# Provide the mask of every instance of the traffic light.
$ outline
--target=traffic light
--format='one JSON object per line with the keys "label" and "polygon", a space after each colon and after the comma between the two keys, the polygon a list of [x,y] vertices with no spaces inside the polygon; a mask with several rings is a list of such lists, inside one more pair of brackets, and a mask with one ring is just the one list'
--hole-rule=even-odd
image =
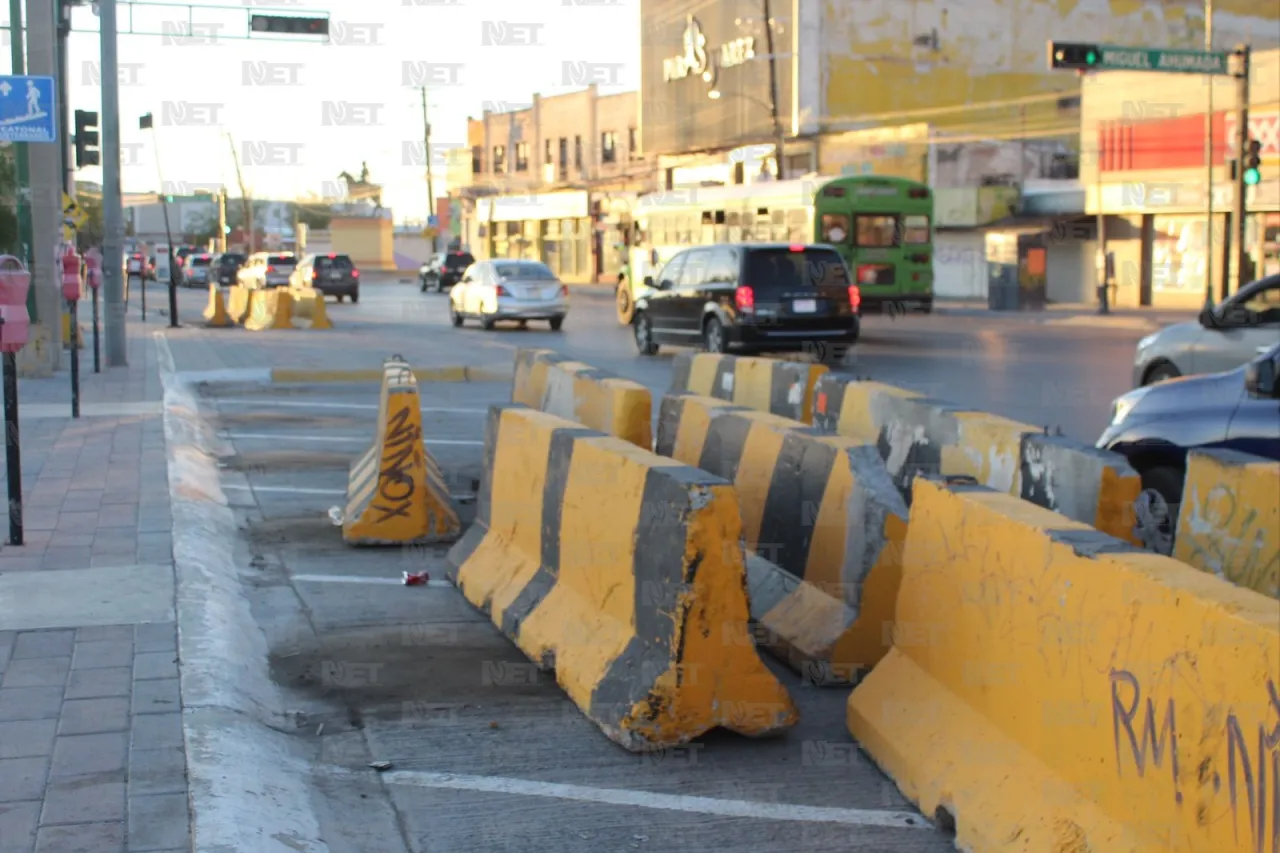
{"label": "traffic light", "polygon": [[76,110],[74,114],[75,128],[74,142],[75,146],[75,160],[77,168],[88,166],[99,165],[100,161],[98,125],[99,117],[97,112],[81,110]]}
{"label": "traffic light", "polygon": [[1250,139],[1245,148],[1243,181],[1246,185],[1253,186],[1258,185],[1261,180],[1260,172],[1261,154],[1262,143],[1255,139]]}
{"label": "traffic light", "polygon": [[1085,43],[1051,42],[1049,44],[1049,64],[1052,69],[1065,69],[1088,70],[1096,68],[1101,60],[1101,53],[1097,45]]}
{"label": "traffic light", "polygon": [[272,15],[255,15],[251,15],[250,26],[251,32],[296,35],[329,35],[329,18],[300,17]]}

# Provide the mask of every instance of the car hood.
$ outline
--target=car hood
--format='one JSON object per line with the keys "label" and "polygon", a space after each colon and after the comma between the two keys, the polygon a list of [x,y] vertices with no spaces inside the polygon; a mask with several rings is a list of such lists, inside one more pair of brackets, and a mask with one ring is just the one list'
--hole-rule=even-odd
{"label": "car hood", "polygon": [[1127,421],[1184,414],[1190,410],[1226,408],[1237,403],[1246,394],[1244,381],[1246,366],[1226,372],[1179,378],[1136,389],[1118,398],[1115,402],[1116,410],[1127,409]]}

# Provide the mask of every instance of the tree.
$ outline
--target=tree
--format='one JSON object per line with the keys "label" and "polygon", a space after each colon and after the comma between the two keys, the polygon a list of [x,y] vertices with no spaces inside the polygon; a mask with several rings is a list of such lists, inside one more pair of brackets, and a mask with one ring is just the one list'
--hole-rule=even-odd
{"label": "tree", "polygon": [[76,200],[77,204],[86,216],[85,224],[77,230],[77,247],[82,252],[93,246],[102,246],[105,234],[101,197],[78,192]]}
{"label": "tree", "polygon": [[295,214],[299,223],[307,226],[309,231],[324,230],[329,228],[332,216],[330,209],[327,204],[321,205],[295,204]]}
{"label": "tree", "polygon": [[20,257],[22,256],[17,214],[18,188],[16,161],[12,145],[0,146],[0,252]]}

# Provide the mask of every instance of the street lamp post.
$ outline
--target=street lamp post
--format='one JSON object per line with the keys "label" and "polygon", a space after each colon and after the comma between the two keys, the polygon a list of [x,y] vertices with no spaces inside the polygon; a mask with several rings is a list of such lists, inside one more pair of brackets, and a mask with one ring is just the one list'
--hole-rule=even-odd
{"label": "street lamp post", "polygon": [[785,139],[779,112],[777,78],[776,58],[770,0],[763,0],[763,13],[768,55],[770,87],[770,107],[775,137],[776,153],[777,177],[779,181],[786,179],[785,153]]}
{"label": "street lamp post", "polygon": [[[169,300],[170,328],[179,328],[177,304],[177,279],[176,256],[173,245],[168,206],[168,196],[164,184],[159,152],[159,148],[152,113],[147,113],[140,118],[139,123],[140,129],[152,131],[153,146],[157,169],[157,177],[160,183],[159,201],[161,201],[166,233],[169,275]],[[143,318],[145,322],[145,276],[142,281],[143,301]]]}
{"label": "street lamp post", "polygon": [[[785,168],[783,164],[784,158],[783,154],[784,138],[781,125],[776,119],[775,115],[774,131],[775,161],[777,168],[777,180],[785,180]],[[708,97],[713,100],[719,100],[723,98],[740,98],[768,110],[772,109],[771,104],[749,95],[742,93],[732,93],[726,96],[717,89],[712,88],[708,93]]]}

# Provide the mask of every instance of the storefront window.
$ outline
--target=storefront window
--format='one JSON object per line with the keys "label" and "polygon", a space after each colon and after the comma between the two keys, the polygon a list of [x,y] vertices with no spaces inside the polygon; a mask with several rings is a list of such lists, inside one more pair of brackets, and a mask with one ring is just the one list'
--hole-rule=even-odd
{"label": "storefront window", "polygon": [[1204,230],[1205,224],[1203,217],[1155,216],[1153,222],[1152,263],[1152,293],[1197,294],[1204,292],[1206,267]]}

